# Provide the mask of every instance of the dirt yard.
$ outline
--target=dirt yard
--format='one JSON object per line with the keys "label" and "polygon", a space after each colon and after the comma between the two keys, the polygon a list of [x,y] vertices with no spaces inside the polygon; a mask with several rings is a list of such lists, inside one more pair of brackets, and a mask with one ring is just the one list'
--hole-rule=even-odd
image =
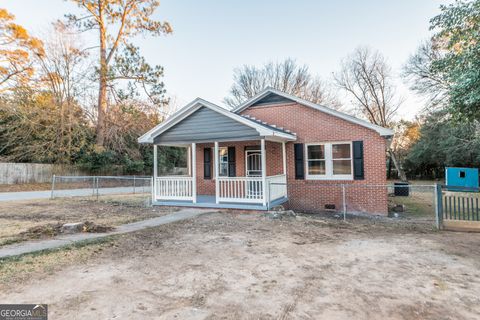
{"label": "dirt yard", "polygon": [[49,303],[50,319],[93,318],[154,319],[477,319],[480,312],[480,280],[478,276],[480,265],[480,234],[437,232],[427,227],[381,220],[354,220],[346,223],[316,216],[286,217],[282,219],[272,219],[261,214],[243,214],[219,211],[185,221],[114,238],[104,242],[38,255],[6,260],[0,266],[0,300],[4,303]]}
{"label": "dirt yard", "polygon": [[153,208],[144,206],[145,196],[141,195],[126,195],[124,196],[103,196],[100,201],[77,198],[49,200],[34,200],[22,201],[0,202],[0,246],[21,241],[55,236],[62,225],[66,223],[88,221],[100,225],[110,227],[163,215],[176,210],[171,208],[166,209],[158,207]]}

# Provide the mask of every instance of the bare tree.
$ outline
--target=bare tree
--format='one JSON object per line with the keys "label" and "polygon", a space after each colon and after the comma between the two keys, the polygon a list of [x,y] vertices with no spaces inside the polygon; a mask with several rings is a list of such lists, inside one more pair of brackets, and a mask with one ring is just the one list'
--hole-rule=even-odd
{"label": "bare tree", "polygon": [[263,90],[267,87],[271,87],[315,103],[322,104],[337,109],[342,106],[333,91],[318,77],[313,76],[306,65],[298,65],[295,60],[289,58],[281,62],[270,62],[260,67],[245,65],[240,68],[234,70],[234,83],[230,90],[230,95],[225,98],[225,103],[230,106],[234,107],[254,96]]}
{"label": "bare tree", "polygon": [[[397,97],[393,83],[392,72],[384,57],[378,51],[374,51],[366,47],[359,47],[349,56],[343,60],[340,72],[334,74],[334,78],[337,85],[348,93],[353,99],[354,105],[357,111],[372,123],[384,127],[392,127],[392,121],[403,101],[402,99]],[[389,147],[388,152],[402,180],[406,181],[406,175],[401,167],[393,150]]]}
{"label": "bare tree", "polygon": [[411,55],[406,64],[404,65],[402,75],[406,81],[410,84],[410,89],[428,99],[427,107],[434,108],[438,106],[442,106],[446,101],[449,85],[448,81],[439,73],[433,70],[433,63],[441,59],[444,55],[441,48],[441,44],[431,39],[422,42],[415,53]]}
{"label": "bare tree", "polygon": [[92,75],[88,51],[81,46],[81,39],[70,30],[63,23],[55,23],[44,39],[44,43],[45,53],[37,58],[36,62],[38,66],[40,79],[39,83],[43,88],[52,93],[52,97],[59,113],[58,116],[59,123],[56,140],[59,150],[65,155],[63,159],[68,160],[76,150],[73,141],[72,133],[77,125],[75,117],[81,107],[80,102],[85,100],[85,95],[92,91],[93,82],[91,81]]}

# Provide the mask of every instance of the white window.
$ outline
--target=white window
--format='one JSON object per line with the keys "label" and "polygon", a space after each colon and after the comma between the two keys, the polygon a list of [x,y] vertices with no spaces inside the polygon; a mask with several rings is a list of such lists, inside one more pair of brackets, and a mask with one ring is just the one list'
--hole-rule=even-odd
{"label": "white window", "polygon": [[352,158],[352,142],[336,142],[334,143],[318,143],[306,144],[305,157],[306,161],[306,179],[345,180],[349,180],[353,179]]}
{"label": "white window", "polygon": [[220,147],[219,150],[219,175],[220,177],[224,176],[224,177],[228,176],[228,148],[226,147]]}
{"label": "white window", "polygon": [[312,176],[326,176],[326,164],[325,149],[325,145],[319,145],[307,145],[307,175]]}

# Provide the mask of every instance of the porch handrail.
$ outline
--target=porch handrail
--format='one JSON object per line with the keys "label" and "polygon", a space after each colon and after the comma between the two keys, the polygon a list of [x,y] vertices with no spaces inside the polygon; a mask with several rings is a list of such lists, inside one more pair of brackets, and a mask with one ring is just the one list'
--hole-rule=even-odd
{"label": "porch handrail", "polygon": [[191,176],[183,175],[174,175],[170,176],[158,176],[157,179],[164,179],[185,178],[192,178]]}
{"label": "porch handrail", "polygon": [[[282,174],[273,176],[267,176],[265,181],[267,188],[265,196],[262,177],[218,177],[219,188],[218,199],[223,202],[246,203],[263,203],[264,197],[266,197],[266,202],[269,203],[280,198],[287,197],[286,176]],[[155,200],[194,200],[193,178],[190,176],[161,176],[155,178],[154,185],[154,195]]]}
{"label": "porch handrail", "polygon": [[219,193],[218,195],[219,201],[228,202],[260,203],[264,202],[263,201],[263,184],[262,177],[218,177],[219,189]]}
{"label": "porch handrail", "polygon": [[190,176],[163,176],[159,177],[156,177],[154,186],[155,196],[155,200],[193,200],[193,178]]}
{"label": "porch handrail", "polygon": [[241,177],[220,177],[217,179],[222,180],[250,180],[254,181],[258,180],[260,181],[263,179],[260,177],[247,177],[243,176]]}
{"label": "porch handrail", "polygon": [[279,178],[281,177],[286,179],[286,175],[284,174],[279,174],[277,175],[267,176],[266,178],[268,179]]}
{"label": "porch handrail", "polygon": [[273,176],[268,176],[266,177],[267,189],[267,201],[269,204],[273,201],[287,196],[287,182],[286,175],[284,174],[281,174]]}

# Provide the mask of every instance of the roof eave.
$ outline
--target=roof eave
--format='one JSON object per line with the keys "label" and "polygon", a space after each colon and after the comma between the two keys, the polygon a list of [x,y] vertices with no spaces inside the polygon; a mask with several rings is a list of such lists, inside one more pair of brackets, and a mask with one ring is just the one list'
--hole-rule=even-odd
{"label": "roof eave", "polygon": [[325,106],[319,105],[314,103],[289,94],[275,89],[270,87],[268,87],[258,94],[232,110],[232,112],[237,113],[241,112],[249,107],[257,101],[261,99],[270,93],[276,94],[296,102],[299,104],[305,105],[314,109],[342,119],[349,122],[371,129],[375,131],[381,136],[387,137],[392,135],[393,137],[394,131],[390,129],[376,125],[349,115],[332,109]]}
{"label": "roof eave", "polygon": [[140,143],[153,143],[153,139],[152,135],[156,133],[158,131],[173,123],[176,119],[183,115],[187,112],[194,109],[194,106],[200,102],[201,98],[197,98],[177,111],[164,121],[154,127],[148,131],[136,140]]}
{"label": "roof eave", "polygon": [[194,112],[199,108],[203,106],[209,108],[256,130],[259,134],[259,136],[266,136],[271,137],[275,136],[286,140],[295,141],[297,137],[291,134],[277,131],[266,128],[261,124],[256,123],[230,111],[205,100],[200,98],[196,98],[165,121],[156,126],[140,137],[137,141],[142,144],[149,144],[154,143],[154,138],[170,128]]}

